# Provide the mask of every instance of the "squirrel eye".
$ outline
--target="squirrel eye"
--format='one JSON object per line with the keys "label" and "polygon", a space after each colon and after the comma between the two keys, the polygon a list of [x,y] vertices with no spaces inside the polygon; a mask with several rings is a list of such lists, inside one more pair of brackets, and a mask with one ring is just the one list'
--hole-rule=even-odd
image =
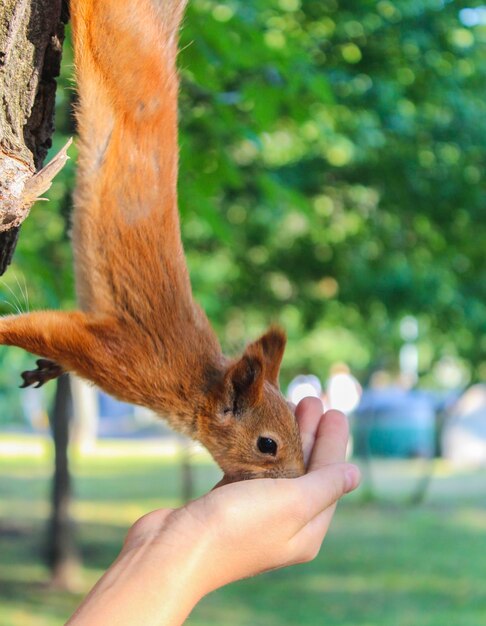
{"label": "squirrel eye", "polygon": [[266,437],[258,437],[257,444],[258,450],[264,454],[268,454],[274,456],[276,455],[277,451],[277,443],[273,439]]}

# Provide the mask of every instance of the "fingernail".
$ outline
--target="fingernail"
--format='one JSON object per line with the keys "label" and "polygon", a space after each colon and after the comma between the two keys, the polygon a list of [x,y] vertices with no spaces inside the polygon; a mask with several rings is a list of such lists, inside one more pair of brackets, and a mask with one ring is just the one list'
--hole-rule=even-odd
{"label": "fingernail", "polygon": [[360,482],[361,476],[360,471],[358,467],[354,465],[349,465],[345,473],[345,493],[348,493],[352,491],[357,488]]}

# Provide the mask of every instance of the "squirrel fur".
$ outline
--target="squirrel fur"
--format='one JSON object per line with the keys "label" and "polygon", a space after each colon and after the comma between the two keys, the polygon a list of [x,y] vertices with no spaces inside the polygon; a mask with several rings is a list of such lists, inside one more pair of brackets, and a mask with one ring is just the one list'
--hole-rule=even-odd
{"label": "squirrel fur", "polygon": [[[301,441],[296,421],[278,387],[278,376],[286,339],[283,331],[275,327],[247,347],[242,356],[233,360],[224,356],[207,317],[194,300],[181,241],[177,203],[178,150],[177,127],[178,76],[176,70],[177,36],[186,0],[71,0],[71,9],[78,88],[79,166],[72,231],[79,312],[39,311],[0,319],[0,343],[17,346],[40,356],[38,371],[24,373],[25,383],[41,383],[68,370],[88,380],[119,399],[148,407],[165,418],[173,428],[203,443],[225,473],[225,482],[262,476],[291,477],[304,473]],[[277,447],[262,453],[259,438],[272,439]]]}

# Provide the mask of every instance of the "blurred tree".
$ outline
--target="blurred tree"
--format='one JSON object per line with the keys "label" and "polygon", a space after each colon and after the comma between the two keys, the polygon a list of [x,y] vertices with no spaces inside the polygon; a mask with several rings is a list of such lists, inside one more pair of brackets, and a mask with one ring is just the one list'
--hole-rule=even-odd
{"label": "blurred tree", "polygon": [[[375,367],[396,367],[400,343],[399,320],[407,313],[419,318],[419,347],[423,382],[435,383],[431,373],[445,355],[462,358],[465,371],[475,378],[486,376],[486,291],[484,247],[486,191],[481,179],[486,155],[486,26],[463,16],[479,4],[444,0],[406,0],[370,2],[326,0],[227,0],[191,0],[181,37],[181,147],[180,200],[183,234],[195,292],[216,326],[226,348],[235,350],[272,320],[281,322],[290,334],[283,372],[284,382],[299,371],[311,371],[324,378],[332,361],[345,360],[364,380]],[[14,276],[29,276],[29,298],[33,307],[73,306],[72,274],[65,216],[69,212],[73,173],[72,160],[53,185],[50,202],[38,205],[26,225],[12,274],[6,276],[7,286],[17,292]],[[58,100],[57,149],[72,131],[70,114],[72,58],[67,50]]]}
{"label": "blurred tree", "polygon": [[468,360],[475,376],[486,375],[486,290],[484,253],[486,192],[481,180],[486,141],[486,25],[468,26],[461,21],[461,10],[472,4],[439,0],[361,2],[328,0],[283,0],[218,3],[207,0],[193,0],[183,33],[181,108],[182,112],[181,199],[187,246],[195,288],[229,343],[240,343],[253,327],[261,329],[270,316],[285,324],[291,337],[286,359],[287,375],[305,368],[323,375],[332,361],[345,359],[363,374],[380,364],[395,365],[400,342],[399,319],[410,313],[420,318],[422,370],[427,372],[445,354],[456,354]]}
{"label": "blurred tree", "polygon": [[68,453],[69,436],[73,413],[71,388],[69,376],[65,374],[58,379],[56,385],[56,393],[51,414],[50,422],[54,445],[55,463],[52,487],[52,504],[48,528],[47,543],[47,559],[51,569],[52,583],[60,588],[69,589],[75,589],[79,583],[80,569],[80,562],[73,535],[73,524],[70,514],[70,506],[72,497]]}

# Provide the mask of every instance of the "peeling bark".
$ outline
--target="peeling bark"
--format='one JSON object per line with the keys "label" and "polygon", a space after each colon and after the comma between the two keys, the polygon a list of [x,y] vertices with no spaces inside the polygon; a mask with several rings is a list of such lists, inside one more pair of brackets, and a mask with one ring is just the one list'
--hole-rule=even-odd
{"label": "peeling bark", "polygon": [[[31,183],[32,176],[40,170],[47,152],[51,145],[56,85],[55,78],[59,75],[65,24],[68,18],[67,0],[2,0],[0,11],[0,274],[4,272],[11,258],[18,228],[27,215],[33,201]],[[44,184],[43,191],[50,185]],[[44,183],[48,182],[44,175]]]}

